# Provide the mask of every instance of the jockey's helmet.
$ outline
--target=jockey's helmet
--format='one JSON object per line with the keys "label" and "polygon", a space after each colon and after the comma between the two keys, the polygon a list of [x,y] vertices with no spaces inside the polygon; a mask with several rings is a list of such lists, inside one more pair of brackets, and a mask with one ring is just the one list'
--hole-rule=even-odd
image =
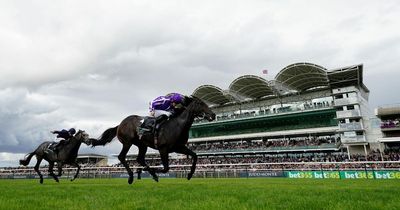
{"label": "jockey's helmet", "polygon": [[172,93],[174,94],[171,94],[170,98],[171,102],[179,104],[183,103],[183,97],[182,95],[177,93]]}
{"label": "jockey's helmet", "polygon": [[73,128],[71,128],[67,131],[72,135],[76,133],[76,130]]}

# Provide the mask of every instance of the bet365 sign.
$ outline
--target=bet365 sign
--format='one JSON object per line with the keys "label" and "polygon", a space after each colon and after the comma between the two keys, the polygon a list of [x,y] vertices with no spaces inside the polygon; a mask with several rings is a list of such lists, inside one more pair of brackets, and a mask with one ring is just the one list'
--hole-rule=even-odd
{"label": "bet365 sign", "polygon": [[310,178],[321,179],[325,178],[342,179],[400,179],[400,171],[367,171],[369,172],[363,171],[288,171],[287,173],[287,177],[290,178]]}

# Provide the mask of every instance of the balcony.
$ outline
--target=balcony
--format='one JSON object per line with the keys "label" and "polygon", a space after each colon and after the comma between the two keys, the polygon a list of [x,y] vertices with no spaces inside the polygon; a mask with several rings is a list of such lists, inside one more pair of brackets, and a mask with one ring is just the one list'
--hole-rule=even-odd
{"label": "balcony", "polygon": [[394,120],[387,120],[382,122],[380,127],[382,131],[395,131],[400,130],[400,123],[398,119]]}
{"label": "balcony", "polygon": [[337,118],[337,119],[352,118],[359,118],[361,117],[361,113],[360,110],[347,110],[343,111],[338,111],[336,112]]}
{"label": "balcony", "polygon": [[347,143],[355,143],[366,142],[365,136],[363,135],[358,135],[354,136],[342,136],[341,139],[342,143],[346,144]]}
{"label": "balcony", "polygon": [[333,143],[327,144],[329,143],[326,143],[319,145],[294,146],[282,146],[272,147],[274,146],[266,147],[260,146],[260,148],[249,148],[245,149],[237,148],[227,148],[213,149],[203,150],[205,149],[197,150],[193,150],[199,155],[220,154],[233,154],[238,153],[236,154],[244,153],[242,154],[255,153],[273,153],[286,152],[303,151],[301,152],[308,151],[315,151],[338,150],[338,146],[340,145],[339,141],[337,144]]}
{"label": "balcony", "polygon": [[354,122],[350,123],[345,123],[339,124],[339,131],[349,131],[362,130],[364,129],[361,122]]}
{"label": "balcony", "polygon": [[359,102],[358,98],[356,98],[352,97],[354,98],[349,98],[335,99],[334,104],[335,107],[340,106],[351,105],[355,104],[359,104]]}

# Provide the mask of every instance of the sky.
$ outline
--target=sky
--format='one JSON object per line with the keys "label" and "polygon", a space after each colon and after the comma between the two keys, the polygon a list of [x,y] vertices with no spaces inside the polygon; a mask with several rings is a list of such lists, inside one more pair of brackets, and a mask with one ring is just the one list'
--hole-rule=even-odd
{"label": "sky", "polygon": [[[92,137],[97,138],[106,129],[118,125],[122,119],[131,114],[146,115],[148,111],[148,103],[157,96],[172,92],[178,92],[189,95],[199,86],[205,84],[215,85],[226,90],[232,81],[240,76],[249,74],[262,76],[262,70],[268,69],[267,79],[273,79],[280,70],[291,64],[299,62],[309,62],[331,69],[358,64],[364,64],[364,82],[370,91],[369,102],[372,109],[380,105],[400,103],[398,94],[400,73],[400,2],[395,0],[371,1],[362,0],[358,1],[342,0],[337,1],[317,0],[292,1],[288,0],[236,1],[231,0],[209,1],[143,1],[100,1],[65,1],[43,0],[38,1],[0,0],[0,166],[16,166],[19,159],[36,148],[41,142],[56,139],[49,131],[73,127],[87,131]],[[116,141],[105,147],[90,148],[82,145],[80,153],[118,154],[121,148],[120,142]]]}

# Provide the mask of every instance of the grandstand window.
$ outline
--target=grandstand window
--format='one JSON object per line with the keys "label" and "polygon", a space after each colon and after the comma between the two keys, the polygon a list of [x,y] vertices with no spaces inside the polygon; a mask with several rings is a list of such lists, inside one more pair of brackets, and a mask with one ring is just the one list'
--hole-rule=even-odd
{"label": "grandstand window", "polygon": [[335,95],[335,99],[339,99],[343,98],[343,95],[341,94],[339,95]]}
{"label": "grandstand window", "polygon": [[347,108],[347,110],[354,110],[355,108],[355,106],[353,105],[348,105]]}
{"label": "grandstand window", "polygon": [[357,93],[355,92],[351,92],[346,94],[348,98],[353,98],[357,97]]}

